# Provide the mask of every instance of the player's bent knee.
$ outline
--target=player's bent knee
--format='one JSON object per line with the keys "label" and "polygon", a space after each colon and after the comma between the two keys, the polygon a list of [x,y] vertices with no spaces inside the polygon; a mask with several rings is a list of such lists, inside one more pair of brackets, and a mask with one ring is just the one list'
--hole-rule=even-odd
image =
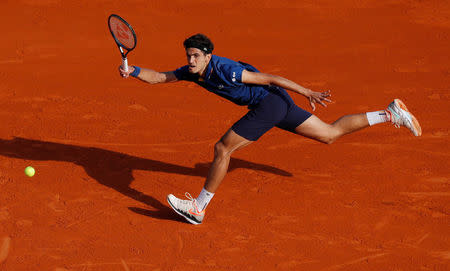
{"label": "player's bent knee", "polygon": [[333,134],[329,134],[326,138],[324,143],[326,144],[330,144],[334,143],[337,139],[341,137],[342,134],[338,133],[331,133]]}
{"label": "player's bent knee", "polygon": [[227,156],[231,155],[231,153],[222,141],[220,141],[216,143],[214,147],[214,152],[215,158],[225,158]]}
{"label": "player's bent knee", "polygon": [[326,137],[312,137],[312,138],[321,143],[328,144],[332,144],[333,142],[334,141],[330,138]]}
{"label": "player's bent knee", "polygon": [[331,137],[327,138],[326,138],[323,143],[328,144],[328,145],[334,143],[335,142],[337,138]]}
{"label": "player's bent knee", "polygon": [[334,143],[340,136],[337,134],[326,134],[328,135],[323,135],[316,138],[319,142],[326,144],[329,144],[327,145]]}
{"label": "player's bent knee", "polygon": [[326,131],[326,133],[321,136],[321,142],[327,144],[331,144],[335,142],[342,134],[339,130],[332,126],[328,126],[328,128]]}

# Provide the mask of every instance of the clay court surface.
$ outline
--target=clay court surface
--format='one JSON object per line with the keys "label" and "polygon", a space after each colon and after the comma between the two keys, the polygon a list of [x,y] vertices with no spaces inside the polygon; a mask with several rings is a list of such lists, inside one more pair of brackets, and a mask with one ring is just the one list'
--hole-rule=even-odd
{"label": "clay court surface", "polygon": [[[0,50],[0,271],[40,270],[60,271],[229,270],[293,270],[324,271],[353,270],[450,270],[450,252],[449,88],[450,8],[449,1],[255,1],[142,1],[120,1],[4,0],[0,2],[2,31]],[[264,72],[284,76],[316,91],[331,89],[334,102],[326,108],[319,107],[315,114],[330,123],[342,115],[383,109],[395,98],[401,98],[421,122],[424,135],[415,138],[406,128],[396,129],[389,124],[382,124],[342,138],[332,145],[325,145],[275,128],[255,143],[233,154],[228,175],[208,208],[204,224],[197,226],[185,223],[167,206],[166,197],[170,192],[182,198],[186,190],[196,197],[202,186],[213,156],[213,145],[247,110],[187,82],[153,86],[119,76],[120,55],[107,27],[107,17],[112,13],[120,14],[132,24],[138,36],[137,48],[129,56],[130,64],[167,72],[186,64],[183,39],[198,32],[206,33],[216,45],[215,54],[250,63]],[[290,93],[298,105],[310,111],[306,98]],[[34,178],[25,177],[24,168],[30,165],[37,169]]]}

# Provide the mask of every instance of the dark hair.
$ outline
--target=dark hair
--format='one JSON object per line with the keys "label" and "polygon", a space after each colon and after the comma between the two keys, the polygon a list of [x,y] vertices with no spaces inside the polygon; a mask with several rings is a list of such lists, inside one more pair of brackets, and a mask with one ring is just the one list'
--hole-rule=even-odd
{"label": "dark hair", "polygon": [[202,51],[206,54],[211,54],[214,48],[214,46],[210,39],[205,35],[200,33],[192,36],[186,39],[183,43],[185,49],[190,48],[196,48]]}

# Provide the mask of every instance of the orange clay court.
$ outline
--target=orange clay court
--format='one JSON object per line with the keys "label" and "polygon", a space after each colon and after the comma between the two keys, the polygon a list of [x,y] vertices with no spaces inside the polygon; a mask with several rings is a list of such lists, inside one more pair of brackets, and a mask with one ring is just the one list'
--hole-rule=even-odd
{"label": "orange clay court", "polygon": [[[258,270],[357,271],[450,270],[450,253],[449,87],[450,7],[449,1],[384,1],[354,0],[332,1],[219,0],[125,1],[4,0],[0,2],[2,31],[0,49],[0,271],[40,270],[57,271]],[[331,90],[333,103],[326,108],[319,106],[315,114],[328,123],[342,115],[383,109],[395,98],[401,98],[422,124],[423,135],[415,138],[406,128],[397,129],[386,123],[345,136],[329,146],[273,128],[255,143],[234,153],[227,176],[208,208],[205,223],[195,226],[187,223],[167,205],[166,196],[171,192],[182,198],[185,190],[196,196],[201,189],[213,157],[214,143],[247,111],[189,82],[149,85],[119,76],[120,55],[107,27],[107,18],[111,13],[119,14],[133,26],[138,38],[137,48],[128,55],[129,64],[169,72],[187,63],[182,40],[199,31],[209,36],[215,44],[214,54],[250,63],[263,72],[283,76],[316,91]],[[305,97],[288,92],[298,105],[311,111]],[[37,173],[31,179],[23,173],[26,166],[33,166]]]}

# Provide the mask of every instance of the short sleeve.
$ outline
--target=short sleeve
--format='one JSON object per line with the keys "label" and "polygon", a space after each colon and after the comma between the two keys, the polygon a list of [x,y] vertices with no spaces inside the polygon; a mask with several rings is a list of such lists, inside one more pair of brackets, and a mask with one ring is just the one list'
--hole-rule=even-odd
{"label": "short sleeve", "polygon": [[228,80],[231,84],[237,84],[242,83],[242,73],[245,68],[241,65],[237,64],[235,65],[223,65],[221,68],[222,76]]}

